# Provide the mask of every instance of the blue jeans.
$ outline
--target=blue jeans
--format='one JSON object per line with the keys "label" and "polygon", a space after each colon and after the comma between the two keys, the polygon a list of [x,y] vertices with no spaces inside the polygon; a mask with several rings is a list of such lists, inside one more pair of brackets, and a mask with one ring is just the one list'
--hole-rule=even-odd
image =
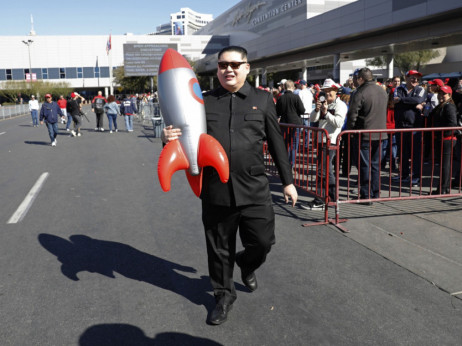
{"label": "blue jeans", "polygon": [[374,140],[370,141],[361,141],[360,154],[360,198],[366,199],[379,197],[380,187],[379,183],[380,171],[379,161],[381,146],[379,140]]}
{"label": "blue jeans", "polygon": [[127,131],[132,131],[133,129],[133,116],[129,115],[125,115],[124,117],[125,119],[125,123]]}
{"label": "blue jeans", "polygon": [[[304,145],[305,149],[307,149],[309,144],[310,138],[310,131],[306,129],[303,129],[304,135]],[[308,118],[302,118],[303,124],[305,126],[310,126],[310,119]]]}
{"label": "blue jeans", "polygon": [[72,115],[68,114],[67,115],[66,131],[68,129],[70,129],[71,125],[73,120]]}
{"label": "blue jeans", "polygon": [[58,129],[58,123],[50,123],[46,122],[46,123],[48,130],[51,142],[53,142],[56,138],[59,130]]}
{"label": "blue jeans", "polygon": [[31,113],[32,118],[33,126],[37,125],[38,127],[39,123],[38,114],[38,110],[33,109],[32,108]]}
{"label": "blue jeans", "polygon": [[300,128],[289,128],[285,139],[286,145],[288,149],[289,161],[292,167],[294,166],[297,153],[299,144]]}
{"label": "blue jeans", "polygon": [[117,130],[117,114],[115,114],[107,113],[108,120],[109,126],[109,130],[112,131],[112,127],[114,123],[114,129]]}
{"label": "blue jeans", "polygon": [[382,167],[385,167],[386,162],[390,161],[390,142],[391,144],[391,156],[392,154],[390,166],[394,169],[396,164],[397,151],[397,147],[396,138],[395,134],[391,135],[389,133],[388,138],[389,139],[384,139],[382,142]]}

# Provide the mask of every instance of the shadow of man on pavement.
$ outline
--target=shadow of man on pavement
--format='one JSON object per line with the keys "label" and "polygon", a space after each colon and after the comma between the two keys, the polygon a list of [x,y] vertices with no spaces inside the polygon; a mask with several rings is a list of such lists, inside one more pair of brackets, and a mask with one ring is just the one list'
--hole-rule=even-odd
{"label": "shadow of man on pavement", "polygon": [[100,274],[110,278],[115,278],[114,273],[118,273],[128,278],[148,283],[163,289],[168,290],[183,296],[195,304],[208,306],[213,304],[213,296],[206,291],[211,291],[209,279],[206,275],[199,278],[190,278],[177,272],[196,273],[194,268],[178,264],[138,250],[128,245],[116,242],[94,239],[85,235],[73,235],[67,240],[51,234],[41,234],[37,237],[41,245],[51,253],[55,255],[62,264],[61,269],[62,273],[71,280],[78,281],[77,273],[85,271]]}
{"label": "shadow of man on pavement", "polygon": [[199,337],[195,337],[187,334],[175,332],[167,332],[157,334],[154,339],[148,338],[140,328],[127,324],[102,324],[90,327],[80,336],[79,343],[80,346],[123,346],[127,345],[148,346],[174,346],[178,345],[201,346],[221,346],[221,344],[211,340]]}

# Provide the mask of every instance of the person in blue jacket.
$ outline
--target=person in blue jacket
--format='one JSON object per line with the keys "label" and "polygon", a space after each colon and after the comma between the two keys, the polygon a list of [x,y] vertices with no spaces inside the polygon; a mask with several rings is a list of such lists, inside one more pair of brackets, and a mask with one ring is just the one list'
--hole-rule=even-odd
{"label": "person in blue jacket", "polygon": [[128,96],[122,101],[120,109],[121,112],[124,116],[125,120],[126,128],[128,132],[132,132],[133,130],[133,116],[137,113],[136,102],[132,101],[134,100]]}
{"label": "person in blue jacket", "polygon": [[[419,80],[423,75],[416,70],[411,70],[406,73],[406,83],[395,88],[394,97],[394,107],[395,127],[399,129],[416,128],[423,128],[422,105],[425,101],[425,91],[419,84]],[[421,132],[416,131],[414,132],[406,132],[399,136],[398,144],[401,158],[400,176],[395,177],[392,179],[395,183],[400,181],[407,184],[412,181],[412,186],[418,186],[420,183],[421,161]],[[412,156],[412,168],[410,167],[409,160]]]}
{"label": "person in blue jacket", "polygon": [[58,104],[52,100],[52,94],[45,94],[45,101],[42,106],[40,112],[40,122],[42,126],[45,120],[47,126],[51,142],[51,146],[56,146],[57,142],[56,139],[58,132],[58,121],[63,115],[63,114]]}

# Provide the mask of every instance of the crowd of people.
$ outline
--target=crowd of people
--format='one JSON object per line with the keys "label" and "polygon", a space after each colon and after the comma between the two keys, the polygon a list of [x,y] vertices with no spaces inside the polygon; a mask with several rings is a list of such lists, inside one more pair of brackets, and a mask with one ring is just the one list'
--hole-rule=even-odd
{"label": "crowd of people", "polygon": [[[460,114],[462,114],[462,81],[456,78],[422,81],[422,74],[416,70],[409,70],[403,78],[396,76],[382,83],[375,80],[371,71],[366,67],[354,71],[343,85],[335,82],[331,79],[326,79],[322,85],[316,84],[309,85],[305,80],[294,81],[283,79],[278,83],[278,89],[260,88],[272,93],[280,122],[290,124],[324,128],[328,133],[331,143],[336,144],[338,134],[343,130],[375,130],[412,129],[442,127],[461,127]],[[381,133],[371,133],[352,137],[351,142],[343,139],[340,144],[340,153],[343,176],[348,176],[352,165],[357,166],[359,173],[359,198],[366,200],[363,204],[373,204],[370,200],[379,197],[380,188],[379,184],[380,170],[389,166],[393,172],[400,172],[391,181],[395,183],[409,184],[416,188],[421,182],[421,156],[425,163],[441,164],[440,184],[431,194],[449,194],[451,186],[460,186],[460,145],[455,144],[461,140],[457,130],[426,132],[416,131],[404,131],[401,135]],[[333,149],[326,155],[328,148],[324,147],[317,154],[318,179],[321,179],[328,164],[329,176],[325,183],[329,185],[329,200],[335,200],[334,158],[336,153]],[[304,131],[303,140],[299,128],[289,129],[285,137],[290,161],[293,167],[296,154],[303,144],[306,149],[310,142],[309,131]],[[325,201],[318,197],[312,201],[301,206],[305,209],[317,209],[325,207]],[[324,191],[319,191],[319,196],[324,197]],[[322,137],[318,137],[318,141],[323,141]],[[330,162],[325,161],[328,156]]]}
{"label": "crowd of people", "polygon": [[[41,106],[33,94],[29,102],[29,109],[31,113],[33,127],[37,127],[45,124],[48,130],[51,146],[57,146],[57,136],[59,131],[58,124],[65,124],[65,130],[70,133],[70,137],[81,137],[82,118],[86,118],[89,122],[88,116],[82,110],[83,103],[86,102],[85,98],[77,92],[71,92],[68,97],[60,95],[57,101],[53,101],[53,96],[49,93],[45,95],[45,101]],[[100,90],[91,102],[91,106],[96,118],[95,132],[104,132],[104,115],[108,120],[109,133],[118,132],[117,116],[124,116],[126,132],[133,132],[133,119],[138,113],[139,106],[138,97],[132,95],[128,95],[120,101],[113,95],[109,95],[107,99],[103,96]]]}

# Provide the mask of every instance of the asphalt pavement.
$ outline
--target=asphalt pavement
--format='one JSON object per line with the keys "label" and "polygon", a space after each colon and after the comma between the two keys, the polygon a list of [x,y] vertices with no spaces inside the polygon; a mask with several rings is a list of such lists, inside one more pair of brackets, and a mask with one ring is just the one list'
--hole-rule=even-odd
{"label": "asphalt pavement", "polygon": [[[238,298],[227,322],[219,326],[210,326],[205,320],[215,305],[207,270],[205,239],[202,231],[200,202],[191,191],[183,172],[178,172],[173,176],[171,192],[163,193],[157,180],[157,162],[162,146],[149,123],[135,121],[134,132],[125,132],[123,119],[119,117],[119,133],[95,132],[95,116],[87,109],[91,123],[84,121],[82,138],[71,138],[61,125],[56,147],[50,147],[45,127],[33,128],[29,115],[0,121],[0,345],[361,345],[460,345],[462,338],[462,232],[461,199],[453,199],[375,203],[371,206],[354,205],[342,206],[342,217],[349,219],[343,226],[351,232],[344,234],[332,225],[301,227],[305,223],[321,218],[319,212],[293,208],[283,202],[280,186],[274,178],[270,178],[276,217],[276,242],[265,263],[257,272],[259,289],[251,294],[241,283],[238,271],[235,276]],[[27,197],[31,200],[17,223],[8,223]],[[29,193],[44,173],[48,173],[34,194]],[[301,192],[301,201],[310,198]]]}

